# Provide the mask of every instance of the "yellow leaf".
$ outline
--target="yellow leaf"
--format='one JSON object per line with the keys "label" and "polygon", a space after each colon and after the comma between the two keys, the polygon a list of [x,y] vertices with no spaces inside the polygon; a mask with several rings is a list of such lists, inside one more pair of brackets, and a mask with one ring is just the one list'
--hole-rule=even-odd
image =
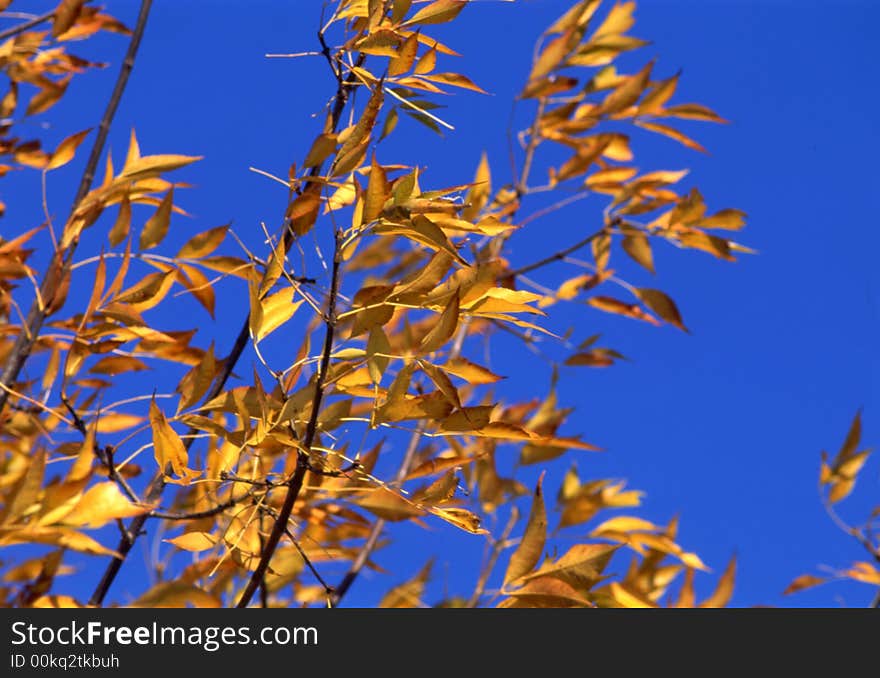
{"label": "yellow leaf", "polygon": [[550,73],[557,68],[577,45],[582,33],[575,27],[571,27],[545,45],[528,78],[531,82]]}
{"label": "yellow leaf", "polygon": [[167,155],[155,155],[136,158],[132,163],[127,163],[118,179],[132,180],[155,176],[161,173],[177,169],[201,159],[201,156]]}
{"label": "yellow leaf", "polygon": [[174,538],[163,540],[183,550],[193,552],[203,551],[212,548],[217,542],[216,537],[210,533],[198,531],[193,532],[188,532]]}
{"label": "yellow leaf", "polygon": [[423,606],[421,599],[424,593],[424,588],[430,574],[432,563],[430,560],[414,578],[395,587],[385,594],[378,605],[379,608],[388,609],[414,608]]}
{"label": "yellow leaf", "polygon": [[445,309],[441,314],[439,320],[429,333],[425,336],[421,344],[420,349],[423,353],[430,353],[439,349],[450,339],[455,335],[458,326],[460,309],[459,292],[456,290]]}
{"label": "yellow leaf", "polygon": [[678,142],[687,147],[700,152],[707,153],[708,151],[701,145],[681,132],[667,125],[660,123],[641,120],[636,120],[635,124],[646,129],[668,137]]}
{"label": "yellow leaf", "polygon": [[[45,83],[29,101],[25,115],[35,115],[44,112],[57,103],[64,94],[73,74],[69,74],[57,82],[46,79]],[[32,166],[43,167],[48,160],[47,154],[40,152],[35,152],[35,160],[42,155],[41,162],[34,162]],[[27,157],[16,154],[16,160],[21,163],[30,165]]]}
{"label": "yellow leaf", "polygon": [[511,556],[504,579],[505,587],[519,579],[533,570],[541,558],[545,544],[547,528],[547,518],[542,489],[543,473],[536,486],[529,518],[523,538],[516,550]]}
{"label": "yellow leaf", "polygon": [[628,608],[657,608],[658,605],[640,593],[617,582],[611,582],[609,589],[613,598],[621,607]]}
{"label": "yellow leaf", "polygon": [[663,106],[671,97],[677,86],[679,74],[676,75],[662,81],[657,84],[643,99],[639,104],[638,109],[640,115],[649,114],[658,114],[663,110]]}
{"label": "yellow leaf", "polygon": [[213,228],[195,235],[183,245],[177,254],[175,258],[187,258],[194,259],[209,255],[216,250],[223,241],[229,228],[229,224]]}
{"label": "yellow leaf", "polygon": [[215,596],[196,586],[180,581],[165,581],[158,584],[128,606],[135,608],[182,608],[190,606],[201,608],[218,608],[222,606],[221,601]]}
{"label": "yellow leaf", "polygon": [[132,213],[129,194],[127,192],[121,200],[118,215],[116,220],[108,235],[111,246],[115,246],[119,244],[127,238],[130,230],[131,218]]}
{"label": "yellow leaf", "polygon": [[436,0],[420,10],[412,17],[401,25],[408,26],[415,24],[436,24],[450,21],[457,16],[467,3],[467,0]]}
{"label": "yellow leaf", "polygon": [[464,407],[439,422],[440,429],[447,432],[466,432],[479,431],[489,424],[492,411],[495,409],[494,405],[484,406]]}
{"label": "yellow leaf", "polygon": [[91,130],[88,129],[72,135],[64,139],[58,146],[51,156],[46,168],[48,170],[56,169],[70,162],[74,157],[76,150]]}
{"label": "yellow leaf", "polygon": [[487,530],[480,528],[481,522],[479,517],[473,513],[467,510],[453,507],[448,508],[430,507],[429,509],[430,513],[463,530],[473,534],[488,534]]}
{"label": "yellow leaf", "polygon": [[65,595],[43,595],[32,602],[30,606],[33,608],[50,609],[74,609],[87,607],[74,599],[73,597]]}
{"label": "yellow leaf", "polygon": [[139,313],[157,306],[167,294],[174,282],[176,272],[172,271],[160,272],[149,274],[136,284],[119,294],[113,301],[127,305],[132,312]]}
{"label": "yellow leaf", "polygon": [[314,226],[320,210],[321,202],[321,184],[314,182],[309,182],[301,194],[290,203],[286,215],[295,234],[301,236],[308,232]]}
{"label": "yellow leaf", "polygon": [[451,359],[446,363],[437,367],[464,380],[469,383],[475,385],[495,383],[505,378],[495,374],[486,368],[476,364],[465,358],[460,357]]}
{"label": "yellow leaf", "polygon": [[590,536],[600,536],[606,532],[622,532],[624,533],[636,531],[655,531],[661,528],[646,520],[630,516],[618,516],[604,522],[594,529]]}
{"label": "yellow leaf", "polygon": [[487,154],[484,152],[481,157],[474,179],[473,185],[468,192],[465,201],[466,206],[461,214],[462,219],[471,222],[475,221],[487,203],[491,193],[491,174]]}
{"label": "yellow leaf", "polygon": [[395,57],[390,60],[388,70],[388,75],[392,77],[404,74],[410,70],[415,62],[419,45],[417,34],[412,33],[397,50]]}
{"label": "yellow leaf", "polygon": [[436,66],[437,50],[434,46],[420,58],[414,70],[415,74],[423,75],[432,72]]}
{"label": "yellow leaf", "polygon": [[719,580],[715,591],[698,606],[709,608],[720,608],[728,605],[732,596],[736,572],[736,558],[733,557]]}
{"label": "yellow leaf", "polygon": [[6,498],[5,505],[0,524],[7,524],[17,521],[38,500],[44,477],[46,461],[46,450],[41,448],[35,452],[29,461],[25,472],[13,487],[10,494]]}
{"label": "yellow leaf", "polygon": [[381,326],[371,327],[369,339],[367,343],[366,352],[368,363],[368,369],[371,380],[375,384],[380,383],[389,361],[388,355],[391,353],[391,346],[387,337]]}
{"label": "yellow leaf", "polygon": [[382,211],[383,206],[390,193],[390,185],[387,179],[386,173],[383,167],[377,163],[374,156],[372,160],[368,184],[364,204],[362,218],[362,223],[366,224],[371,222],[378,218]]}
{"label": "yellow leaf", "polygon": [[566,582],[552,577],[541,577],[529,581],[521,588],[507,593],[508,597],[498,605],[502,608],[569,608],[588,607],[592,604]]}
{"label": "yellow leaf", "polygon": [[121,557],[116,551],[105,547],[93,539],[84,534],[69,528],[59,527],[27,527],[26,529],[5,527],[0,527],[0,545],[9,545],[27,543],[34,543],[49,544],[74,550],[79,552],[102,556]]}
{"label": "yellow leaf", "polygon": [[389,521],[399,521],[425,514],[423,510],[405,499],[395,492],[385,487],[378,487],[365,496],[359,499],[356,503],[379,517]]}
{"label": "yellow leaf", "polygon": [[108,481],[97,484],[86,491],[70,513],[63,518],[62,522],[68,526],[98,528],[113,520],[136,516],[150,511],[148,507],[139,506],[131,502],[120,490],[115,482]]}
{"label": "yellow leaf", "polygon": [[575,544],[564,555],[554,562],[547,562],[536,571],[522,577],[523,582],[540,577],[549,576],[557,578],[577,588],[584,588],[592,585],[599,580],[613,554],[622,546],[618,544]]}
{"label": "yellow leaf", "polygon": [[173,194],[174,190],[172,187],[165,195],[156,211],[147,221],[141,233],[140,240],[139,249],[144,250],[152,248],[158,245],[165,237],[169,229],[171,212],[173,205]]}
{"label": "yellow leaf", "polygon": [[342,144],[330,168],[330,176],[336,176],[346,174],[358,167],[365,155],[378,114],[384,98],[384,87],[376,85],[373,90],[369,101],[354,128]]}
{"label": "yellow leaf", "polygon": [[170,466],[174,473],[183,478],[189,478],[190,472],[187,467],[188,455],[186,448],[178,435],[168,423],[163,412],[156,404],[155,400],[151,400],[149,415],[153,441],[155,457],[161,471],[166,473],[166,467]]}
{"label": "yellow leaf", "polygon": [[255,340],[260,341],[287,322],[301,305],[303,300],[294,301],[295,290],[291,287],[287,287],[264,299],[260,303],[262,311],[262,321],[255,336]]}

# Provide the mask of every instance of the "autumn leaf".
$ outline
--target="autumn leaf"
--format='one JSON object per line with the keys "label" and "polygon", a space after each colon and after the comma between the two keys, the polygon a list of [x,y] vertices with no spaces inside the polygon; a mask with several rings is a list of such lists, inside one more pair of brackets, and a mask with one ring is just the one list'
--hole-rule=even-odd
{"label": "autumn leaf", "polygon": [[173,202],[173,187],[166,194],[153,216],[150,217],[144,226],[140,238],[139,249],[144,250],[156,247],[164,238],[167,234],[170,224],[170,219]]}
{"label": "autumn leaf", "polygon": [[533,570],[542,556],[547,533],[547,518],[542,489],[543,475],[535,487],[532,505],[524,536],[516,550],[511,556],[504,578],[504,585],[508,586]]}
{"label": "autumn leaf", "polygon": [[121,491],[115,482],[102,482],[90,488],[73,508],[71,512],[64,516],[62,522],[67,525],[75,527],[99,528],[113,520],[132,517],[148,512],[150,507],[140,506],[130,501]]}
{"label": "autumn leaf", "polygon": [[63,140],[52,154],[46,167],[47,170],[56,169],[63,166],[72,160],[78,147],[89,133],[92,129],[87,129],[72,135]]}
{"label": "autumn leaf", "polygon": [[149,415],[155,457],[160,469],[170,467],[175,474],[184,479],[190,478],[191,472],[187,467],[188,461],[188,453],[181,439],[168,423],[163,413],[156,404],[155,400],[151,400]]}

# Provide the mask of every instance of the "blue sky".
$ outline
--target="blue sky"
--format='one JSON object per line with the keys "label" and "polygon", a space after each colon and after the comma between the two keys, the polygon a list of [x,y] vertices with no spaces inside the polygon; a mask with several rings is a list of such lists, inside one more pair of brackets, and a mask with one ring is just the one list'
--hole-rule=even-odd
{"label": "blue sky", "polygon": [[[734,605],[864,605],[872,596],[867,587],[837,583],[785,599],[779,594],[793,577],[823,565],[842,566],[866,557],[862,549],[833,526],[821,508],[816,489],[820,449],[837,450],[857,409],[863,407],[865,444],[879,439],[880,405],[877,401],[880,277],[874,254],[880,242],[875,206],[880,136],[875,120],[880,97],[869,74],[880,53],[872,28],[880,18],[880,8],[873,2],[642,1],[633,35],[652,41],[637,60],[658,56],[656,73],[664,77],[683,70],[677,100],[704,102],[732,122],[726,126],[695,123],[684,128],[711,151],[703,156],[663,139],[639,137],[634,147],[640,168],[693,170],[682,185],[698,185],[712,210],[735,206],[749,213],[749,225],[738,239],[760,252],[729,265],[698,252],[663,249],[656,253],[658,276],[627,269],[634,284],[659,287],[675,297],[692,334],[604,315],[580,305],[560,311],[560,323],[578,322],[582,338],[596,331],[631,360],[610,369],[570,371],[559,379],[560,402],[578,407],[567,429],[607,448],[605,454],[572,453],[556,470],[576,459],[582,477],[621,477],[648,494],[641,515],[660,522],[681,514],[681,541],[719,571],[734,551],[741,561]],[[291,161],[303,157],[320,124],[320,110],[334,89],[321,59],[265,59],[264,54],[314,50],[319,0],[247,3],[157,0],[132,79],[111,133],[111,148],[121,157],[134,126],[144,153],[173,152],[206,156],[179,176],[197,185],[178,200],[195,218],[173,222],[172,243],[227,221],[258,243],[260,220],[275,229],[286,202],[285,190],[248,170],[250,165],[284,176]],[[405,119],[380,154],[381,162],[428,163],[427,182],[438,187],[469,181],[484,149],[502,179],[507,168],[505,131],[510,102],[527,76],[535,36],[569,5],[567,1],[474,2],[454,24],[434,33],[465,56],[443,69],[464,72],[492,94],[463,93],[447,100],[443,116],[457,128],[442,139]],[[62,124],[44,131],[48,147],[72,132],[93,125],[114,78],[126,41],[111,34],[78,51],[114,65],[76,80],[66,100],[45,118]],[[514,239],[513,260],[525,263],[575,239],[580,228],[598,223],[602,202],[588,199]],[[434,586],[466,591],[482,549],[474,539],[435,527],[431,543],[455,564],[438,568]],[[354,587],[349,604],[372,604],[387,587],[414,572],[422,561],[405,530],[376,560],[387,567],[403,563],[393,578],[367,577]],[[15,205],[39,185],[33,176],[4,179],[2,190],[10,210],[0,225],[3,235],[32,227],[42,217]],[[240,289],[219,306],[216,323],[200,317],[201,329],[227,347],[238,328],[244,295]],[[865,468],[854,496],[842,504],[841,512],[858,522],[876,502],[880,483],[876,461]],[[550,376],[544,371],[511,373],[506,392],[520,398],[545,395]],[[53,208],[61,214],[69,203],[78,163],[49,181]],[[137,3],[108,2],[109,10],[132,26]],[[492,358],[503,366],[523,357],[503,350]],[[557,280],[565,268],[547,270],[545,281]],[[23,2],[36,11],[52,3]],[[113,592],[123,598],[125,581]]]}

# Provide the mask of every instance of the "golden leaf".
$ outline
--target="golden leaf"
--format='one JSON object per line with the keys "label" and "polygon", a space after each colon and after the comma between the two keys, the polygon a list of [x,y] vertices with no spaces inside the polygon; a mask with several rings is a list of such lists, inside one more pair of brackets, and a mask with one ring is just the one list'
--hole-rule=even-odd
{"label": "golden leaf", "polygon": [[659,606],[643,594],[629,587],[616,582],[611,582],[609,586],[609,590],[615,602],[623,608],[656,608]]}
{"label": "golden leaf", "polygon": [[173,195],[174,189],[171,187],[165,195],[156,211],[148,220],[144,226],[140,238],[139,249],[143,250],[150,249],[158,245],[164,238],[167,234],[169,228],[171,212],[173,204]]}
{"label": "golden leaf", "polygon": [[291,287],[287,287],[260,301],[261,311],[261,321],[254,337],[255,341],[259,342],[288,321],[303,303],[302,299],[294,301],[295,290]]}
{"label": "golden leaf", "polygon": [[455,335],[458,326],[460,306],[459,301],[459,292],[457,291],[451,298],[449,302],[436,324],[424,338],[419,349],[424,353],[430,353],[439,349],[450,339]]}
{"label": "golden leaf", "polygon": [[700,603],[699,607],[708,608],[720,608],[728,605],[733,593],[736,571],[736,559],[734,555],[730,560],[728,565],[718,582],[716,589],[707,599]]}
{"label": "golden leaf", "polygon": [[415,15],[401,25],[406,26],[417,24],[436,24],[450,21],[458,15],[467,3],[467,0],[435,0],[435,1],[419,10]]}
{"label": "golden leaf", "polygon": [[87,129],[67,137],[58,146],[51,156],[46,167],[47,170],[55,169],[63,166],[72,160],[78,147],[89,133],[92,129]]}
{"label": "golden leaf", "polygon": [[163,412],[156,404],[155,400],[151,400],[149,415],[154,447],[154,454],[160,469],[164,472],[169,465],[174,473],[185,479],[191,476],[191,471],[187,468],[188,456],[186,448],[178,435],[168,423]]}
{"label": "golden leaf", "polygon": [[24,473],[14,486],[5,501],[5,506],[0,520],[0,524],[9,524],[19,519],[34,504],[38,501],[43,482],[46,462],[46,450],[41,448],[35,452],[30,460]]}
{"label": "golden leaf", "polygon": [[214,547],[217,542],[217,538],[210,533],[198,531],[188,532],[171,539],[162,540],[186,551],[197,552],[207,550]]}
{"label": "golden leaf", "polygon": [[506,608],[526,607],[531,608],[567,608],[590,607],[591,603],[566,582],[552,577],[542,577],[528,581],[522,588],[506,593],[509,597],[500,602],[499,607]]}
{"label": "golden leaf", "polygon": [[202,156],[189,156],[169,154],[139,157],[131,162],[127,162],[118,178],[129,181],[154,176],[180,168],[202,159]]}
{"label": "golden leaf", "polygon": [[68,526],[98,528],[113,520],[136,516],[148,512],[150,508],[133,504],[120,490],[115,482],[108,481],[97,484],[86,491],[70,513],[65,516],[61,522]]}
{"label": "golden leaf", "polygon": [[199,608],[218,608],[222,606],[221,601],[215,596],[196,586],[180,581],[165,581],[158,584],[145,593],[128,606],[135,608],[181,608],[192,606]]}
{"label": "golden leaf", "polygon": [[128,237],[130,230],[132,212],[130,198],[128,193],[125,193],[121,201],[117,218],[108,234],[108,238],[111,246],[115,246],[119,244]]}
{"label": "golden leaf", "polygon": [[223,241],[229,228],[228,223],[227,225],[219,226],[197,234],[188,240],[177,253],[176,258],[182,258],[197,259],[209,255],[217,249]]}
{"label": "golden leaf", "polygon": [[545,543],[547,530],[547,518],[542,489],[543,473],[535,488],[531,510],[523,538],[516,550],[511,556],[504,578],[505,587],[532,571],[539,561],[542,555]]}

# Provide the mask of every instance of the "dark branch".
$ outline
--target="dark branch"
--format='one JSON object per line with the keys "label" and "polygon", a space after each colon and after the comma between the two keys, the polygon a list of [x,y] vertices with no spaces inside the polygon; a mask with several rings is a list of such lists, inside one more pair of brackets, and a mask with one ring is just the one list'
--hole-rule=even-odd
{"label": "dark branch", "polygon": [[[41,285],[41,293],[31,306],[23,330],[19,334],[0,377],[0,383],[11,388],[32,351],[43,324],[51,308],[51,302],[69,271],[78,242],[78,237],[64,250],[53,256]],[[104,148],[110,127],[130,76],[145,28],[152,0],[142,0],[139,16],[124,60],[103,116],[74,200],[71,213],[73,213],[91,187],[99,160]],[[8,392],[5,388],[0,391],[0,412],[8,400]],[[47,300],[46,306],[40,303],[40,298]],[[56,271],[60,260],[60,274]]]}
{"label": "dark branch", "polygon": [[[100,605],[118,573],[148,517],[144,515],[133,518],[129,532],[135,537],[131,539],[123,538],[117,547],[118,557],[113,558],[104,573],[90,601],[91,605]],[[249,316],[245,314],[241,329],[229,354],[223,362],[223,369],[216,379],[213,386],[204,399],[206,403],[221,393],[248,343],[249,337]],[[328,126],[332,132],[336,130],[351,93],[357,82],[354,75],[350,74],[338,89],[330,114]],[[144,500],[148,503],[158,502],[165,487],[164,473],[169,469],[164,469],[155,475],[147,489]],[[289,249],[294,237],[294,233],[285,222],[283,238],[285,250]],[[320,175],[323,166],[317,166],[310,170],[309,177],[314,178]],[[306,468],[303,464],[303,477],[294,476],[290,481],[292,488],[297,481],[301,486]],[[185,445],[187,450],[191,448],[194,438],[187,438]],[[361,54],[356,62],[359,67],[365,60],[365,55]]]}
{"label": "dark branch", "polygon": [[312,409],[303,440],[304,451],[297,451],[297,464],[281,508],[261,554],[260,560],[236,606],[240,608],[247,607],[267,569],[282,536],[285,532],[294,505],[301,490],[306,473],[309,467],[309,456],[317,431],[317,424],[324,392],[324,383],[329,369],[336,324],[336,308],[341,260],[341,240],[338,232],[335,238],[334,253],[327,313],[325,320],[325,338],[319,368],[315,381],[315,393],[312,403]]}

